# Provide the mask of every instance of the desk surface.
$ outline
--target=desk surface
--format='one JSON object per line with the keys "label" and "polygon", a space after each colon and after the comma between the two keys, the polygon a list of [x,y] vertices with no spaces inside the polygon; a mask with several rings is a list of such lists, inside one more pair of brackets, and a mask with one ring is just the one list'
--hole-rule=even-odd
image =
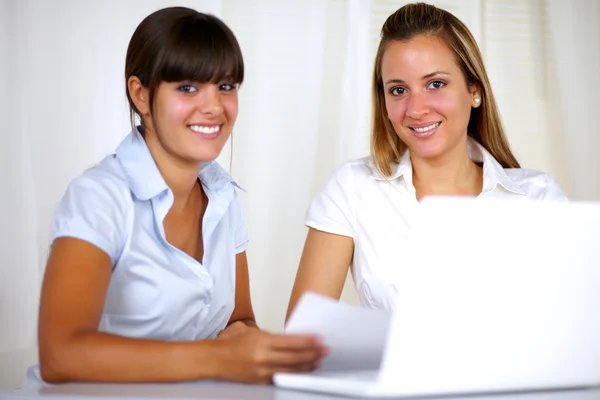
{"label": "desk surface", "polygon": [[[68,398],[69,400],[125,398],[154,400],[160,399],[229,400],[245,399],[256,400],[341,400],[345,398],[341,397],[278,389],[272,386],[264,386],[219,382],[202,382],[198,383],[162,384],[68,384],[29,390],[24,390],[12,392],[0,391],[0,400],[23,400]],[[443,400],[588,400],[600,400],[600,387],[596,389],[555,391],[515,394],[502,394],[482,396],[454,397],[442,397]]]}

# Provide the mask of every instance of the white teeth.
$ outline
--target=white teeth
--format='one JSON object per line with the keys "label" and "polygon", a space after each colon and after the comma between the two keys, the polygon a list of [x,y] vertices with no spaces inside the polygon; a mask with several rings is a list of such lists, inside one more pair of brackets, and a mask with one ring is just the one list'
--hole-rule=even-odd
{"label": "white teeth", "polygon": [[212,126],[191,125],[189,128],[198,133],[209,134],[213,134],[219,132],[221,128],[221,125],[213,126]]}
{"label": "white teeth", "polygon": [[435,123],[426,127],[418,128],[410,128],[417,132],[422,133],[426,132],[433,129],[440,125],[439,121],[438,123]]}

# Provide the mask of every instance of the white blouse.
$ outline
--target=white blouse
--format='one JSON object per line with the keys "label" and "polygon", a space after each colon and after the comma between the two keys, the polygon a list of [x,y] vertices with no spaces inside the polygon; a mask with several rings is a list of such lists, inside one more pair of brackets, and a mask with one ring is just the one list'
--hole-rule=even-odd
{"label": "white blouse", "polygon": [[[123,140],[115,152],[71,182],[56,211],[51,238],[70,237],[89,242],[108,254],[112,261],[112,274],[98,330],[125,337],[171,341],[192,341],[214,338],[227,324],[235,306],[236,254],[245,251],[248,242],[247,231],[240,202],[236,191],[237,185],[226,171],[214,161],[202,165],[198,177],[209,200],[202,224],[204,255],[201,263],[167,242],[163,222],[174,200],[172,192],[163,179],[143,138],[136,130]],[[26,373],[24,387],[43,385],[37,366],[33,366]]]}
{"label": "white blouse", "polygon": [[[358,295],[363,306],[389,310],[393,309],[395,294],[391,281],[394,267],[401,263],[408,236],[414,224],[419,205],[412,179],[412,165],[408,149],[403,155],[399,163],[392,166],[392,175],[386,179],[378,173],[370,157],[363,158],[347,162],[336,169],[325,186],[312,203],[306,216],[306,225],[317,230],[350,237],[354,240],[354,252],[351,269]],[[557,182],[548,174],[528,169],[504,169],[485,148],[470,138],[468,148],[471,160],[483,163],[483,189],[478,198],[506,198],[543,201],[567,201],[566,197]]]}

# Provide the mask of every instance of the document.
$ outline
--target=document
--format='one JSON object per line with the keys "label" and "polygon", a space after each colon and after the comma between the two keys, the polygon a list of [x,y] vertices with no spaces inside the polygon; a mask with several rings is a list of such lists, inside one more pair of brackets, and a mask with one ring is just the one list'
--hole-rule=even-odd
{"label": "document", "polygon": [[359,307],[341,303],[330,298],[309,292],[302,296],[284,329],[286,334],[314,334],[319,335],[330,350],[330,354],[323,359],[319,371],[373,370],[380,367],[391,321],[391,313],[381,310]]}

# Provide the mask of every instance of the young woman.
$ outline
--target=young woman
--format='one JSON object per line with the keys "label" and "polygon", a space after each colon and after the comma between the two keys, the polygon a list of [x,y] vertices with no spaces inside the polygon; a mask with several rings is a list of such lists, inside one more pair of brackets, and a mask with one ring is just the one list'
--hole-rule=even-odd
{"label": "young woman", "polygon": [[[144,19],[133,34],[127,51],[125,72],[127,96],[131,110],[133,130],[114,152],[71,183],[57,210],[53,224],[52,245],[43,283],[39,321],[39,366],[28,370],[28,382],[96,381],[129,382],[219,379],[249,382],[269,382],[276,371],[306,371],[315,367],[326,351],[316,337],[275,335],[257,330],[250,300],[246,252],[247,234],[234,180],[215,161],[230,135],[238,113],[238,88],[244,78],[244,64],[237,40],[227,26],[216,17],[177,7],[159,10]],[[136,116],[142,124],[135,127]]]}
{"label": "young woman", "polygon": [[464,195],[482,198],[508,198],[532,200],[566,200],[562,190],[548,174],[521,168],[511,151],[503,130],[495,101],[478,46],[466,26],[450,13],[430,5],[420,3],[403,6],[384,22],[374,68],[373,87],[373,123],[371,139],[371,157],[350,161],[338,168],[310,206],[306,222],[309,229],[288,310],[288,317],[303,292],[312,291],[339,299],[350,265],[361,303],[366,306],[392,310],[394,303],[394,292],[389,272],[402,261],[403,249],[421,198],[430,195]]}

